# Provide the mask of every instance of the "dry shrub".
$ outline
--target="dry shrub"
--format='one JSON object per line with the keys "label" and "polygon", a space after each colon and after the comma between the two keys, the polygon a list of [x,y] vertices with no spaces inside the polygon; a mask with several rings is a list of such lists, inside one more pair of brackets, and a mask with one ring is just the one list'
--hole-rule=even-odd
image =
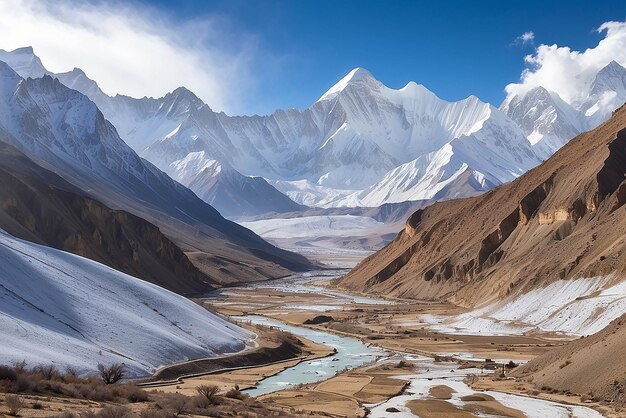
{"label": "dry shrub", "polygon": [[190,404],[190,399],[182,394],[176,393],[166,394],[161,398],[157,404],[161,409],[179,415],[184,413],[188,413],[192,407]]}
{"label": "dry shrub", "polygon": [[217,395],[220,389],[217,385],[199,385],[196,389],[199,395],[204,398],[209,402],[209,405],[214,405],[218,403],[219,399]]}
{"label": "dry shrub", "polygon": [[142,389],[134,385],[116,385],[114,386],[102,386],[104,390],[108,393],[110,397],[115,398],[119,398],[127,400],[132,403],[149,401],[148,393]]}
{"label": "dry shrub", "polygon": [[133,403],[144,402],[149,401],[149,397],[148,393],[144,390],[134,385],[124,385],[124,396],[129,402]]}
{"label": "dry shrub", "polygon": [[9,367],[5,366],[0,366],[0,380],[7,380],[12,382],[16,380],[18,376],[15,370]]}
{"label": "dry shrub", "polygon": [[122,406],[108,406],[98,412],[97,415],[98,418],[129,418],[133,416],[129,408]]}
{"label": "dry shrub", "polygon": [[19,375],[15,382],[11,386],[11,392],[19,393],[30,392],[36,392],[38,385],[36,380],[30,376],[26,375]]}
{"label": "dry shrub", "polygon": [[25,372],[26,370],[27,364],[26,360],[21,360],[23,361],[16,362],[13,364],[13,368],[15,372],[19,374]]}
{"label": "dry shrub", "polygon": [[19,412],[25,407],[25,404],[19,396],[15,395],[9,395],[5,398],[5,402],[8,409],[8,415],[13,416],[18,416]]}
{"label": "dry shrub", "polygon": [[125,376],[126,368],[125,364],[116,363],[106,366],[100,362],[97,367],[99,374],[102,380],[105,384],[114,384],[121,380]]}
{"label": "dry shrub", "polygon": [[48,380],[61,380],[62,375],[58,369],[55,365],[49,364],[51,365],[39,365],[35,366],[32,370],[33,373],[40,375],[43,379]]}
{"label": "dry shrub", "polygon": [[231,389],[224,394],[225,397],[232,399],[244,400],[247,396],[248,395],[243,394],[237,387]]}
{"label": "dry shrub", "polygon": [[101,402],[113,400],[114,398],[113,394],[109,390],[107,386],[100,382],[89,382],[91,383],[78,384],[74,384],[73,387],[77,392],[79,396],[74,397],[81,397],[93,401]]}
{"label": "dry shrub", "polygon": [[64,375],[62,376],[62,380],[67,383],[73,383],[82,381],[78,371],[74,368],[70,366],[69,366],[67,367],[66,367]]}

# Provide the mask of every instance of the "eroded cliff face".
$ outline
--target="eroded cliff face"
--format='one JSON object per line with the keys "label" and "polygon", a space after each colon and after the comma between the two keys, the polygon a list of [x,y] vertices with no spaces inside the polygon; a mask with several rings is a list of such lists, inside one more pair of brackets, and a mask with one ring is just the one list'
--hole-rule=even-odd
{"label": "eroded cliff face", "polygon": [[200,294],[213,288],[211,278],[201,273],[190,261],[185,254],[154,225],[128,212],[113,210],[77,190],[52,173],[39,167],[16,150],[0,143],[0,227],[15,236],[83,256],[102,263],[115,269],[158,285],[181,294]]}
{"label": "eroded cliff face", "polygon": [[413,214],[395,240],[382,250],[366,259],[340,281],[340,286],[350,289],[402,297],[428,299],[447,299],[464,306],[476,306],[505,296],[516,290],[526,291],[556,279],[594,276],[626,272],[624,236],[626,221],[626,109],[622,108],[607,122],[593,131],[580,135],[543,164],[514,181],[477,197],[437,203]]}

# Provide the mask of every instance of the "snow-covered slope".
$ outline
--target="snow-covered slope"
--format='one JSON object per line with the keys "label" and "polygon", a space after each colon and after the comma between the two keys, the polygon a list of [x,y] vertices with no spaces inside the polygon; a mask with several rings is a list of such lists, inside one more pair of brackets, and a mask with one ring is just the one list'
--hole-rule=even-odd
{"label": "snow-covered slope", "polygon": [[190,300],[82,257],[16,239],[0,229],[0,363],[5,364],[25,359],[30,365],[55,363],[59,367],[72,366],[83,372],[94,371],[98,363],[109,364],[115,362],[126,363],[133,376],[146,375],[162,365],[194,358],[208,357],[242,350],[252,344],[252,334],[216,316]]}
{"label": "snow-covered slope", "polygon": [[590,335],[600,331],[612,321],[622,315],[626,306],[626,284],[623,282],[610,286],[612,277],[597,277],[555,281],[544,288],[534,289],[526,293],[516,295],[474,310],[453,317],[437,316],[425,316],[423,319],[432,324],[433,328],[449,333],[475,334],[479,335],[489,329],[492,334],[513,335],[538,332],[552,332],[573,335]]}
{"label": "snow-covered slope", "polygon": [[231,217],[248,216],[273,212],[280,213],[299,211],[303,206],[296,203],[284,194],[280,192],[261,177],[244,176],[224,162],[220,162],[206,157],[206,151],[198,152],[191,152],[183,159],[172,162],[166,169],[173,179],[185,184],[191,189],[202,199],[213,206],[221,213]]}
{"label": "snow-covered slope", "polygon": [[48,73],[41,61],[34,53],[32,47],[24,47],[11,51],[7,51],[0,49],[0,61],[6,62],[19,74],[25,77],[39,78]]}
{"label": "snow-covered slope", "polygon": [[548,157],[575,136],[581,133],[592,129],[608,119],[613,111],[626,102],[626,69],[616,62],[612,61],[598,72],[586,91],[581,91],[578,97],[572,99],[568,102],[564,101],[557,93],[549,91],[542,87],[536,87],[523,94],[510,94],[501,105],[500,109],[519,125],[537,153],[544,159]]}

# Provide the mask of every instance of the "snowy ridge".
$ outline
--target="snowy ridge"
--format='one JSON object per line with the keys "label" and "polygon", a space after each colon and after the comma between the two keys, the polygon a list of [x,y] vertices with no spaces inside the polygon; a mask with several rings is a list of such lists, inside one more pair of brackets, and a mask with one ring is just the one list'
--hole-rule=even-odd
{"label": "snowy ridge", "polygon": [[39,78],[48,73],[39,58],[35,55],[32,47],[22,47],[24,48],[19,48],[13,51],[0,50],[0,60],[8,63],[15,71],[21,75],[26,73],[25,77]]}
{"label": "snowy ridge", "polygon": [[4,337],[0,340],[0,363],[4,364],[25,359],[30,365],[55,363],[58,367],[72,366],[83,372],[93,371],[98,363],[124,362],[134,376],[146,375],[163,365],[195,358],[207,357],[239,351],[252,344],[253,334],[218,317],[188,299],[85,258],[17,239],[0,229],[0,328]]}
{"label": "snowy ridge", "polygon": [[[482,185],[486,188],[509,181],[539,163],[540,159],[534,154],[518,127],[502,116],[498,110],[474,97],[453,103],[444,102],[424,87],[412,82],[397,91],[386,87],[365,70],[358,68],[351,72],[306,110],[278,111],[268,116],[234,117],[214,113],[206,106],[175,124],[176,128],[154,141],[142,154],[184,184],[189,184],[195,171],[183,169],[178,163],[190,153],[204,151],[207,160],[225,161],[237,171],[264,177],[298,203],[319,206],[378,206],[384,203],[419,198],[430,199],[463,173],[470,172],[474,178],[488,178]],[[497,150],[498,164],[485,165],[478,159],[463,161],[465,155],[493,154]],[[465,152],[455,156],[456,170],[443,166],[451,159],[437,156],[449,152],[451,142],[466,142],[451,148],[453,153]],[[468,195],[484,189],[460,181],[454,195]],[[403,194],[413,182],[422,184],[413,194]],[[399,167],[405,165],[401,171],[411,171],[399,179],[394,178]]]}

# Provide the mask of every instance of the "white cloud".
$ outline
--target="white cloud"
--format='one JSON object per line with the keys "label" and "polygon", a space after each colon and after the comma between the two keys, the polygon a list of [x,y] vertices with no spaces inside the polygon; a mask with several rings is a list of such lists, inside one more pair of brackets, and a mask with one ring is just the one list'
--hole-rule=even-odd
{"label": "white cloud", "polygon": [[518,94],[522,95],[534,87],[542,86],[548,90],[558,93],[561,98],[570,104],[574,104],[586,95],[593,80],[598,71],[614,60],[623,66],[626,64],[626,22],[607,22],[600,26],[597,31],[605,34],[604,38],[594,47],[581,51],[575,51],[566,46],[550,45],[541,45],[537,47],[534,54],[524,57],[529,67],[522,72],[520,83],[509,84],[506,88],[507,94]]}
{"label": "white cloud", "polygon": [[533,31],[527,31],[529,32],[525,32],[516,38],[516,42],[520,44],[524,44],[531,43],[534,41],[535,36]]}
{"label": "white cloud", "polygon": [[121,93],[137,97],[148,96],[160,96],[182,85],[193,91],[215,110],[238,111],[241,104],[235,101],[254,81],[251,69],[257,46],[254,36],[239,33],[228,33],[228,25],[218,17],[210,17],[184,22],[174,21],[156,10],[120,2],[74,2],[67,0],[0,0],[0,48],[10,50],[25,46],[32,46],[47,68],[54,72],[67,71],[79,66],[109,94]]}

